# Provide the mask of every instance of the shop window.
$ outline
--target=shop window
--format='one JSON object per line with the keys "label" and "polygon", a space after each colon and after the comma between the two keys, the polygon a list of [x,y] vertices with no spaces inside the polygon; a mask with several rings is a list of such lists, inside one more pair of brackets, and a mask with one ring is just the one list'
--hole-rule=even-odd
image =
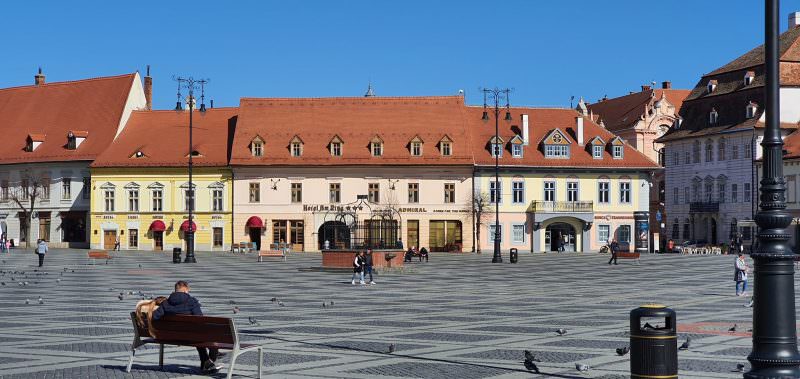
{"label": "shop window", "polygon": [[598,242],[603,243],[608,243],[608,242],[610,238],[610,225],[598,225],[597,234],[598,238]]}
{"label": "shop window", "polygon": [[219,227],[214,227],[212,230],[213,247],[217,248],[221,248],[223,245],[223,228]]}
{"label": "shop window", "polygon": [[631,229],[630,225],[620,225],[617,230],[617,241],[621,243],[630,243],[631,239]]}

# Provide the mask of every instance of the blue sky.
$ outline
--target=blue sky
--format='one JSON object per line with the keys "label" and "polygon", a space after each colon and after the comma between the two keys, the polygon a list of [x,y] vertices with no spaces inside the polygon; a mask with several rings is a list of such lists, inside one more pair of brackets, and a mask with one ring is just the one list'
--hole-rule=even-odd
{"label": "blue sky", "polygon": [[[42,66],[49,82],[125,73],[152,67],[155,108],[174,108],[176,84],[170,78],[175,74],[211,78],[206,94],[219,106],[236,106],[240,97],[318,97],[363,95],[369,79],[380,96],[450,95],[465,89],[468,103],[478,104],[483,101],[477,90],[482,86],[514,87],[513,105],[568,106],[571,95],[594,101],[606,94],[610,97],[623,95],[653,81],[671,80],[674,88],[691,88],[701,76],[763,42],[763,4],[750,0],[600,1],[472,1],[286,0],[282,1],[127,1],[20,1],[4,4],[0,17],[0,31],[4,38],[0,55],[0,87],[31,84],[37,67]],[[800,1],[782,1],[782,31],[789,12],[800,10]]]}

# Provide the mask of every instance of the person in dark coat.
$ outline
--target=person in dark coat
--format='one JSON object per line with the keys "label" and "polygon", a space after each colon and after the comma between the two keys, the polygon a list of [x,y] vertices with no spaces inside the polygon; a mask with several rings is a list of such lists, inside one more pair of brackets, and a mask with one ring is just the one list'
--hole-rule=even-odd
{"label": "person in dark coat", "polygon": [[365,285],[364,278],[364,270],[365,262],[364,251],[360,251],[354,258],[353,263],[353,268],[352,285],[356,285],[356,278],[360,279],[358,284]]}
{"label": "person in dark coat", "polygon": [[[189,294],[190,289],[189,284],[182,280],[175,283],[174,291],[156,310],[153,314],[153,319],[157,320],[166,315],[196,315],[201,316],[203,315],[199,301]],[[215,363],[219,355],[218,349],[207,349],[203,347],[196,347],[201,361],[201,369],[204,374],[215,373],[223,366]]]}
{"label": "person in dark coat", "polygon": [[414,254],[414,250],[415,248],[416,247],[412,246],[406,251],[404,258],[404,262],[411,262]]}
{"label": "person in dark coat", "polygon": [[429,257],[428,250],[424,247],[423,246],[420,250],[419,261],[421,262],[424,256],[425,261],[427,262],[429,261]]}
{"label": "person in dark coat", "polygon": [[613,264],[615,265],[619,264],[617,262],[619,246],[616,240],[612,240],[610,244],[611,257],[610,258],[608,262],[609,265],[611,265],[613,260]]}
{"label": "person in dark coat", "polygon": [[373,253],[372,249],[368,249],[364,258],[364,260],[365,266],[364,264],[365,272],[364,277],[366,278],[367,275],[369,275],[369,284],[372,285],[376,284],[373,279],[372,270],[373,272]]}

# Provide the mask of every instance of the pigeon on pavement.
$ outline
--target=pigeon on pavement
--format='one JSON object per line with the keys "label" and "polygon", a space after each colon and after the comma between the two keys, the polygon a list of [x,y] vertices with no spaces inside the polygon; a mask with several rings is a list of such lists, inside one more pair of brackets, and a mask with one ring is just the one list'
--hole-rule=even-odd
{"label": "pigeon on pavement", "polygon": [[240,310],[238,306],[234,306],[233,308],[233,312],[234,314],[238,314]]}
{"label": "pigeon on pavement", "polygon": [[247,318],[249,319],[248,320],[250,324],[251,325],[259,325],[259,324],[258,320],[251,316]]}
{"label": "pigeon on pavement", "polygon": [[691,337],[687,337],[686,341],[679,347],[679,350],[688,350],[690,347],[691,341]]}
{"label": "pigeon on pavement", "polygon": [[629,347],[625,346],[621,348],[616,348],[616,354],[620,356],[622,356],[626,355],[629,351]]}
{"label": "pigeon on pavement", "polygon": [[539,369],[536,364],[532,361],[528,360],[525,360],[524,363],[526,369],[533,372],[538,373],[540,373]]}
{"label": "pigeon on pavement", "polygon": [[541,360],[537,358],[536,357],[532,352],[528,350],[524,350],[524,356],[526,361],[537,362],[541,362]]}
{"label": "pigeon on pavement", "polygon": [[392,344],[390,344],[388,349],[388,353],[391,354],[395,352],[396,346],[393,342]]}
{"label": "pigeon on pavement", "polygon": [[737,363],[735,372],[743,372],[745,367],[745,364],[741,363]]}
{"label": "pigeon on pavement", "polygon": [[124,295],[121,291],[120,294],[117,296],[120,301],[124,300]]}
{"label": "pigeon on pavement", "polygon": [[736,332],[737,326],[737,324],[735,324],[727,330],[729,331],[727,332],[732,332],[730,333]]}
{"label": "pigeon on pavement", "polygon": [[44,301],[42,297],[40,296],[38,299],[39,304],[44,304]]}
{"label": "pigeon on pavement", "polygon": [[582,373],[588,373],[589,369],[590,371],[590,366],[588,365],[583,364],[579,363],[576,363],[575,366],[576,370]]}
{"label": "pigeon on pavement", "polygon": [[563,336],[563,335],[567,334],[567,330],[563,328],[560,328],[555,331],[559,336]]}

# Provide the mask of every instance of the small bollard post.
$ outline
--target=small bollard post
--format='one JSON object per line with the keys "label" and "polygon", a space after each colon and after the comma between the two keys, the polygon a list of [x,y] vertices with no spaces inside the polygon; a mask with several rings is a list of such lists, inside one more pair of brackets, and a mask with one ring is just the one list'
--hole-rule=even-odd
{"label": "small bollard post", "polygon": [[173,262],[174,264],[178,264],[181,263],[181,254],[182,250],[180,247],[176,247],[174,248],[173,249]]}
{"label": "small bollard post", "polygon": [[672,309],[660,304],[647,304],[630,311],[630,372],[632,378],[663,378],[667,379],[678,378],[678,360],[676,314]]}
{"label": "small bollard post", "polygon": [[511,248],[510,251],[510,257],[509,259],[510,263],[516,264],[518,261],[518,249],[516,248]]}

